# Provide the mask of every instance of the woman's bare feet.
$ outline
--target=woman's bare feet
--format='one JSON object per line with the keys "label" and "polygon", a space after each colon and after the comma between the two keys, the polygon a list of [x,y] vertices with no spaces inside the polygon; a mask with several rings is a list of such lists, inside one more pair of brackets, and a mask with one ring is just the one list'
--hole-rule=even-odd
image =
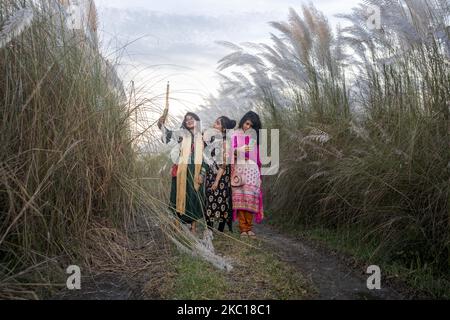
{"label": "woman's bare feet", "polygon": [[190,229],[191,233],[196,236],[197,234],[197,232],[196,223],[192,223]]}
{"label": "woman's bare feet", "polygon": [[252,231],[250,231],[247,233],[250,238],[255,239],[256,239],[256,234]]}

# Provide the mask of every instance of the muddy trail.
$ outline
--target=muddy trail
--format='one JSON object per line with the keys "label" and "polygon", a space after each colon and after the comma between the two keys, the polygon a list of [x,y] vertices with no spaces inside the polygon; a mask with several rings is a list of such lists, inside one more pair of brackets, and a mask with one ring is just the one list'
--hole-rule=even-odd
{"label": "muddy trail", "polygon": [[278,256],[281,261],[292,265],[308,279],[311,281],[318,293],[315,299],[324,300],[395,300],[404,299],[401,293],[394,289],[386,286],[380,290],[369,290],[367,287],[367,279],[369,275],[365,275],[365,270],[349,266],[340,255],[311,241],[299,238],[295,238],[285,235],[273,228],[264,224],[256,227],[259,239],[268,247],[272,249],[274,254]]}
{"label": "muddy trail", "polygon": [[[355,267],[346,262],[343,256],[311,240],[289,236],[268,225],[263,224],[255,227],[255,231],[258,235],[258,246],[260,250],[270,252],[283,264],[289,266],[290,270],[300,275],[313,287],[316,294],[305,296],[306,299],[329,300],[392,300],[405,299],[406,297],[394,289],[382,283],[382,289],[373,291],[367,288],[367,276],[363,267]],[[170,260],[161,260],[148,263],[148,267],[137,272],[139,261],[134,261],[136,268],[132,266],[117,272],[91,274],[83,278],[81,291],[71,291],[63,290],[53,298],[57,299],[82,300],[124,300],[171,299],[171,297],[158,291],[178,276],[172,272],[168,272],[167,264]],[[230,273],[227,277],[229,282],[242,281],[234,279],[237,275]],[[254,287],[248,298],[259,298],[253,295],[253,291],[264,290],[263,288]],[[155,256],[152,252],[149,247],[148,256]],[[129,269],[136,271],[130,275]],[[145,236],[140,242],[146,242]]]}

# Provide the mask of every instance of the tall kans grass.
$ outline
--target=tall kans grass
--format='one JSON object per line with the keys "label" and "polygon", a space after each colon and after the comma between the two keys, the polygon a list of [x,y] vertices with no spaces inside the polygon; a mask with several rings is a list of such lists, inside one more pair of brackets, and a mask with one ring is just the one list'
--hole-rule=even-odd
{"label": "tall kans grass", "polygon": [[[50,267],[49,259],[62,256],[69,256],[68,263],[77,264],[88,246],[87,235],[93,224],[125,226],[131,221],[133,195],[124,186],[124,177],[132,174],[134,161],[126,105],[118,87],[113,85],[104,60],[95,47],[82,35],[66,28],[59,11],[44,7],[32,10],[33,18],[22,26],[20,32],[11,35],[11,40],[0,47],[0,121],[1,125],[0,146],[0,277],[11,282],[12,276],[20,272],[25,276],[36,266]],[[1,0],[0,5],[0,28],[7,31],[6,25],[17,28],[23,21],[18,20],[13,25],[11,20],[22,18],[17,13],[25,3]],[[40,283],[49,279],[51,272],[44,270],[36,281]]]}
{"label": "tall kans grass", "polygon": [[301,15],[291,9],[288,21],[271,23],[278,33],[272,34],[273,44],[246,44],[242,46],[224,43],[234,51],[220,61],[221,70],[232,68],[233,72],[224,75],[223,96],[233,96],[244,105],[258,109],[265,115],[266,126],[281,129],[281,167],[279,175],[265,179],[267,207],[275,220],[285,225],[304,228],[326,228],[337,231],[343,238],[350,233],[355,244],[376,244],[371,260],[397,262],[413,270],[424,268],[438,277],[448,277],[450,233],[449,216],[450,125],[449,120],[450,96],[450,9],[448,1],[397,1],[365,2],[381,8],[381,29],[370,29],[367,21],[372,11],[366,3],[354,9],[350,14],[341,16],[350,22],[349,26],[334,33],[325,17],[312,6],[303,6]]}
{"label": "tall kans grass", "polygon": [[[95,34],[69,29],[58,1],[0,1],[0,106],[1,110],[0,163],[0,299],[23,297],[30,298],[48,297],[48,288],[65,289],[67,277],[65,270],[70,264],[82,267],[84,277],[97,273],[114,273],[132,277],[136,282],[138,273],[145,270],[146,274],[155,274],[164,268],[164,259],[171,252],[166,240],[171,240],[179,249],[204,259],[221,268],[229,268],[228,262],[206,249],[205,245],[186,228],[179,228],[179,223],[169,209],[167,203],[170,184],[170,161],[166,155],[155,157],[140,153],[142,141],[157,141],[159,137],[154,136],[155,122],[148,121],[148,117],[161,112],[150,98],[132,93],[132,98],[128,101],[120,80],[112,67],[99,52]],[[90,25],[96,20],[90,17]]]}

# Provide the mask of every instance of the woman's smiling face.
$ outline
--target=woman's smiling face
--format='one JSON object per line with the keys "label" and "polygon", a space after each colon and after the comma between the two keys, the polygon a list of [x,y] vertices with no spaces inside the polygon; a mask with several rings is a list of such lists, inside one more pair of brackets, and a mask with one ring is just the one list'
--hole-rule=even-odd
{"label": "woman's smiling face", "polygon": [[251,120],[247,120],[243,125],[242,129],[243,129],[244,132],[248,131],[249,129],[253,128],[253,124]]}
{"label": "woman's smiling face", "polygon": [[192,116],[188,115],[189,116],[186,116],[185,120],[185,124],[187,129],[190,130],[194,129],[196,125],[196,121]]}
{"label": "woman's smiling face", "polygon": [[219,131],[223,131],[222,123],[220,118],[216,120],[213,125],[213,128]]}

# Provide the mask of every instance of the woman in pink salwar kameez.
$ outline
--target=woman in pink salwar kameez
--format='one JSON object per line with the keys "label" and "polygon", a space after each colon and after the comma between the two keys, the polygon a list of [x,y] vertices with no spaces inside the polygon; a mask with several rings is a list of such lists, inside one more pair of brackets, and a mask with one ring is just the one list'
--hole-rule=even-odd
{"label": "woman in pink salwar kameez", "polygon": [[232,166],[232,192],[233,212],[234,220],[238,220],[241,234],[242,237],[249,237],[253,238],[257,236],[253,231],[253,220],[260,224],[264,218],[263,205],[261,167],[259,141],[259,132],[261,129],[261,122],[259,116],[253,112],[249,112],[240,120],[239,129],[232,135],[232,150],[234,157],[234,162]]}

